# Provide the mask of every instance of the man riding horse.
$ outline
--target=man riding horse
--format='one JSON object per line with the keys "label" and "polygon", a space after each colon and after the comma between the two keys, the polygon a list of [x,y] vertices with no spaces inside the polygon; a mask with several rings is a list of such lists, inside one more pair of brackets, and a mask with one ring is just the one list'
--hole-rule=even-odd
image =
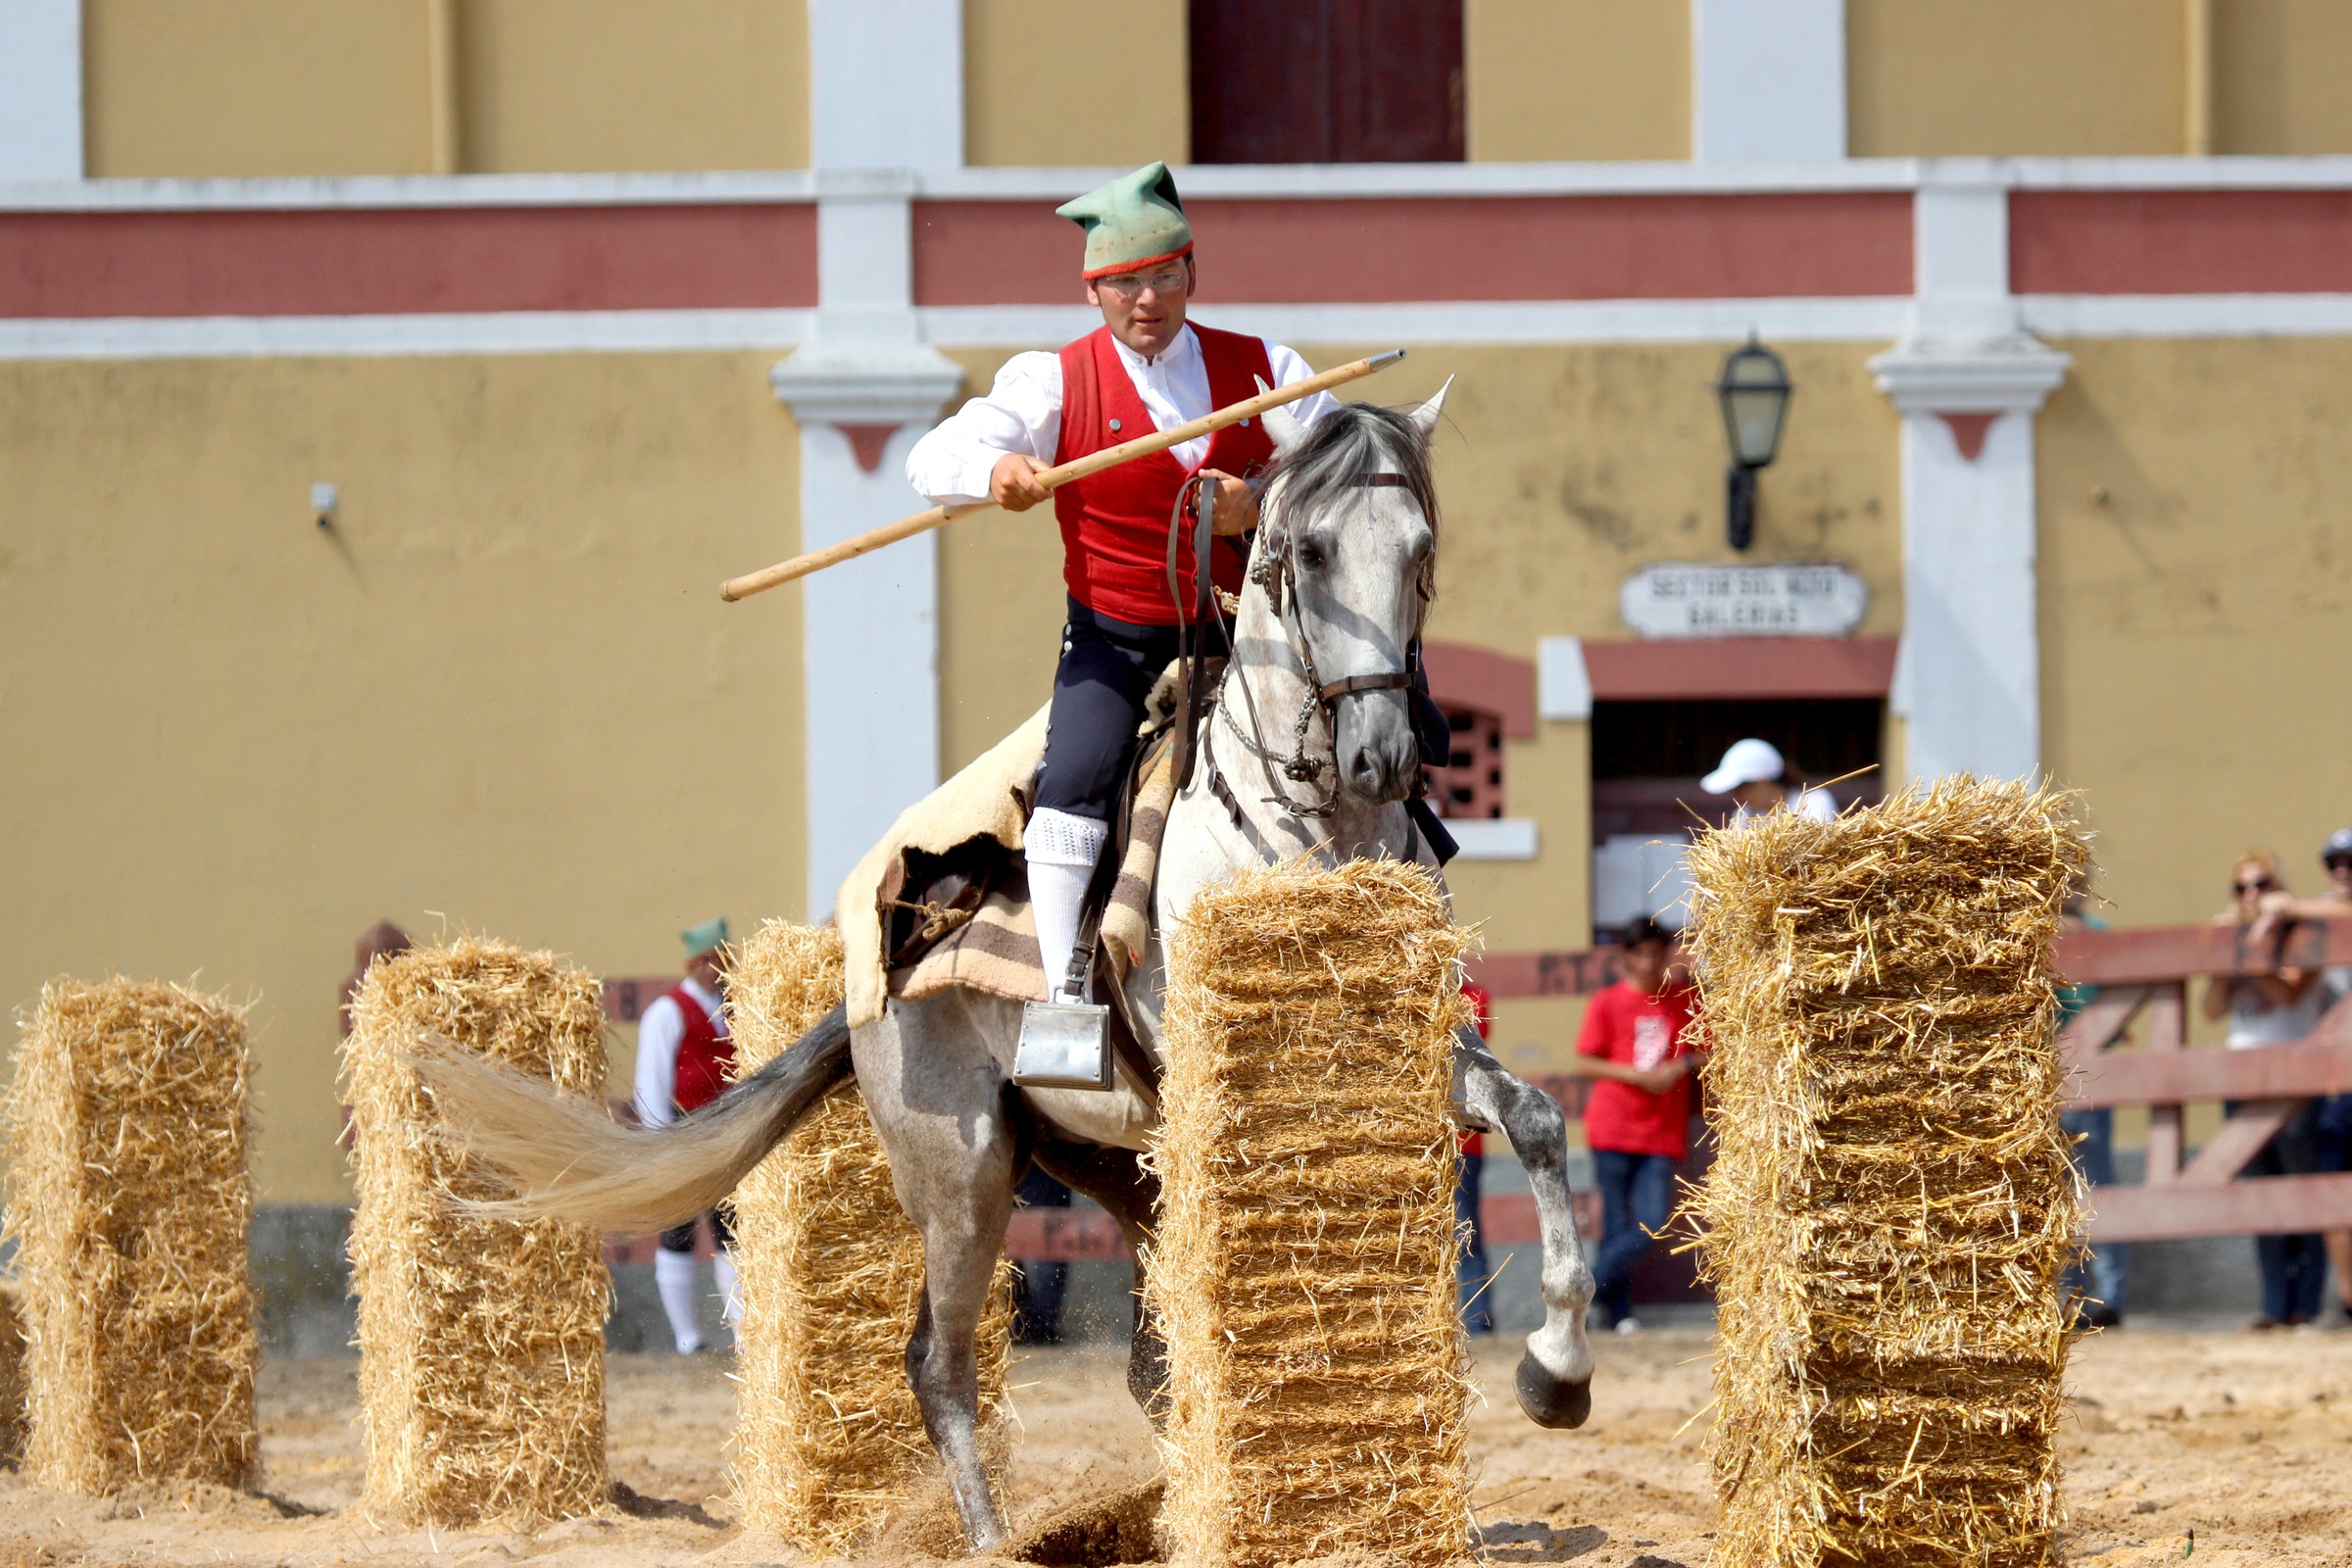
{"label": "man riding horse", "polygon": [[[1248,866],[1299,856],[1438,860],[1433,834],[1410,813],[1422,752],[1414,718],[1414,655],[1431,599],[1440,518],[1428,450],[1444,392],[1408,415],[1365,404],[1271,408],[1253,427],[1109,471],[1054,495],[1067,549],[1069,616],[1039,800],[1024,836],[1048,966],[1064,995],[1087,877],[1149,685],[1174,651],[1168,530],[1180,486],[1214,469],[1214,524],[1226,539],[1250,538],[1211,552],[1211,576],[1238,595],[1213,700],[1194,734],[1197,763],[1167,810],[1151,904],[1156,932],[1181,920],[1200,892]],[[514,1183],[514,1210],[630,1231],[657,1229],[715,1204],[831,1090],[853,1078],[887,1154],[899,1202],[923,1239],[923,1293],[906,1352],[908,1376],[972,1546],[993,1551],[1006,1536],[980,1441],[976,1343],[1020,1179],[1033,1162],[1102,1205],[1133,1249],[1148,1240],[1159,1193],[1140,1157],[1149,1128],[1104,1112],[1115,1094],[1020,1082],[1013,1070],[1024,1004],[973,983],[889,996],[856,1018],[845,1004],[715,1102],[662,1130],[616,1126],[597,1105],[449,1052],[419,1054],[445,1121]],[[1090,289],[1106,326],[1059,354],[1016,357],[992,388],[917,448],[910,469],[926,492],[1034,505],[1039,462],[1097,449],[1248,395],[1256,380],[1298,380],[1305,367],[1287,349],[1184,323],[1194,276],[1189,232],[1165,170],[1155,165],[1062,209],[1088,228]],[[1541,1425],[1568,1428],[1586,1419],[1592,1362],[1584,1320],[1593,1286],[1573,1226],[1564,1122],[1557,1103],[1505,1070],[1468,1030],[1454,1053],[1464,1125],[1505,1133],[1526,1171],[1541,1230],[1543,1325],[1530,1335],[1515,1380],[1520,1406]],[[1154,935],[1150,956],[1116,981],[1122,1010],[1149,1054],[1159,1054],[1164,962]],[[1155,1326],[1139,1311],[1129,1363],[1130,1391],[1152,1412],[1166,1379]]]}
{"label": "man riding horse", "polygon": [[[1312,375],[1303,358],[1285,346],[1191,323],[1186,318],[1198,275],[1192,233],[1169,170],[1156,162],[1056,209],[1085,231],[1083,283],[1104,325],[1059,351],[1017,354],[1001,368],[988,395],[971,401],[916,444],[907,461],[907,481],[937,504],[991,500],[1016,514],[1051,499],[1063,536],[1067,618],[1053,694],[1046,754],[1024,838],[1031,909],[1052,999],[1063,1004],[1087,1003],[1085,964],[1072,965],[1086,896],[1104,846],[1152,687],[1179,652],[1179,626],[1198,590],[1192,562],[1180,553],[1173,575],[1167,568],[1167,533],[1188,481],[1214,481],[1213,582],[1228,593],[1239,593],[1247,550],[1234,542],[1255,526],[1258,501],[1247,481],[1275,455],[1262,420],[1250,420],[1048,492],[1036,480],[1039,471],[1204,416],[1266,385],[1290,385]],[[1310,426],[1338,406],[1329,393],[1315,393],[1293,406],[1295,417]]]}

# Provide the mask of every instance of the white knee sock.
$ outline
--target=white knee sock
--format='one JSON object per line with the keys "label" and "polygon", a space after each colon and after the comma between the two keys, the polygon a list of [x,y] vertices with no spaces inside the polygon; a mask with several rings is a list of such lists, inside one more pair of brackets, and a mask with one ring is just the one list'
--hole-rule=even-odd
{"label": "white knee sock", "polygon": [[656,1251],[655,1266],[657,1288],[679,1353],[692,1354],[704,1345],[696,1321],[696,1265],[692,1254],[662,1250]]}
{"label": "white knee sock", "polygon": [[737,1267],[729,1251],[721,1250],[715,1254],[713,1262],[715,1280],[722,1299],[725,1320],[731,1326],[739,1328],[743,1315]]}
{"label": "white knee sock", "polygon": [[1076,941],[1085,895],[1107,837],[1108,823],[1043,808],[1032,814],[1024,834],[1030,897],[1050,997],[1061,996]]}

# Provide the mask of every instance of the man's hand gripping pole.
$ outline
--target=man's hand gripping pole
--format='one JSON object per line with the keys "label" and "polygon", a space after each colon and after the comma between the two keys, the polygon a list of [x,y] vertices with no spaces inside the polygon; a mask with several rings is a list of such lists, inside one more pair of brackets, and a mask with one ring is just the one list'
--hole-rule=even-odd
{"label": "man's hand gripping pole", "polygon": [[[1281,406],[1373,373],[1404,358],[1405,350],[1395,349],[1345,365],[1292,384],[1266,391],[1173,428],[1152,433],[1036,474],[1046,490],[1208,434]],[[722,601],[734,602],[992,507],[993,502],[940,506],[768,567],[724,581],[719,590]]]}

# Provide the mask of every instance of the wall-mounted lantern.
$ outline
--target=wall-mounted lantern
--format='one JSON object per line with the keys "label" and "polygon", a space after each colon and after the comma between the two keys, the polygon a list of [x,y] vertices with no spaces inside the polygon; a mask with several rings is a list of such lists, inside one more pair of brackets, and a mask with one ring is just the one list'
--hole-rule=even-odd
{"label": "wall-mounted lantern", "polygon": [[1732,548],[1743,552],[1753,543],[1756,472],[1775,460],[1792,388],[1783,361],[1751,335],[1749,342],[1726,358],[1716,387],[1733,461],[1727,474],[1727,537]]}

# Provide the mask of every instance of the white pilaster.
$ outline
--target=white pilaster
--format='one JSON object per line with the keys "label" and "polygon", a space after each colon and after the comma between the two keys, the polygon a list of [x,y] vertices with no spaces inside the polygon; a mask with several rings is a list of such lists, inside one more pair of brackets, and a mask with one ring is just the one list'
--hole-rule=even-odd
{"label": "white pilaster", "polygon": [[82,108],[81,11],[79,0],[5,0],[0,5],[0,180],[76,180],[84,175]]}
{"label": "white pilaster", "polygon": [[2007,293],[2005,206],[1996,212],[1973,189],[1957,193],[1922,192],[1916,218],[1918,291],[1914,330],[1894,349],[1871,361],[1877,382],[1900,412],[1905,612],[1893,705],[1908,723],[1907,763],[1915,778],[1963,771],[1990,777],[2026,777],[2040,769],[2034,415],[2063,379],[2071,359],[2015,328],[2015,303]]}
{"label": "white pilaster", "polygon": [[2009,287],[2008,191],[1997,171],[1985,160],[1943,160],[1930,166],[1914,195],[1914,294],[1909,340],[1978,342],[2001,337],[2019,330],[2018,307]]}
{"label": "white pilaster", "polygon": [[1841,159],[1846,153],[1844,0],[1690,0],[1692,160],[1707,163]]}
{"label": "white pilaster", "polygon": [[[962,155],[961,0],[810,0],[811,157],[818,193],[819,302],[806,345],[771,370],[770,383],[800,423],[802,549],[819,548],[924,508],[903,476],[908,451],[961,382],[960,368],[922,341],[911,293],[911,171],[959,166]],[[928,533],[803,579],[808,914],[816,918],[832,907],[839,882],[903,809],[936,785],[940,774],[937,541]]]}
{"label": "white pilaster", "polygon": [[[808,811],[808,915],[817,919],[832,907],[840,881],[904,808],[934,787],[940,777],[937,541],[926,532],[804,579],[805,760]],[[801,424],[801,549],[816,549],[920,510],[926,504],[905,483],[904,466],[911,446],[957,386],[958,372],[833,358],[829,367],[804,362],[817,350],[813,344],[777,368],[770,379]],[[869,469],[860,461],[860,440],[879,461]]]}
{"label": "white pilaster", "polygon": [[817,169],[923,169],[959,167],[963,160],[963,60],[961,0],[808,0],[811,163]]}

